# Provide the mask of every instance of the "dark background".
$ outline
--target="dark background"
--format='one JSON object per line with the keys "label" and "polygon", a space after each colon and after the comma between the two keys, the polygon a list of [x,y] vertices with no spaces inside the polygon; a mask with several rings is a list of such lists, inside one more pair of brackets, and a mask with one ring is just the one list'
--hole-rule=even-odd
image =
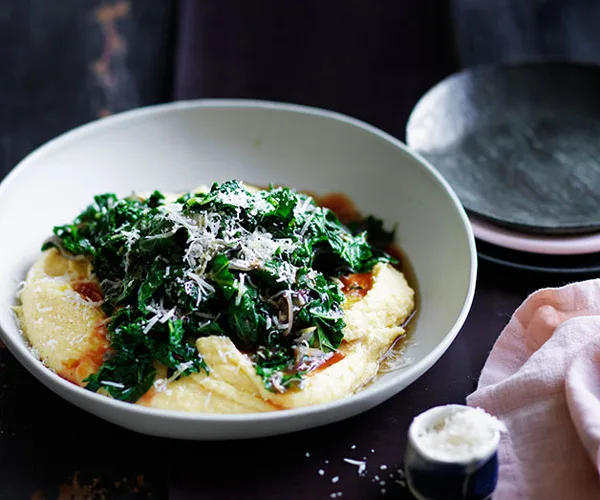
{"label": "dark background", "polygon": [[[598,58],[600,4],[593,1],[523,0],[323,1],[170,0],[0,0],[0,179],[31,149],[74,126],[126,109],[176,99],[207,97],[238,97],[280,100],[329,108],[361,118],[402,139],[411,108],[428,88],[460,67],[549,56],[596,62]],[[394,398],[368,413],[328,427],[270,439],[218,443],[184,442],[146,437],[115,427],[64,402],[33,379],[5,349],[0,349],[0,499],[158,498],[191,499],[260,498],[328,498],[339,490],[345,499],[410,498],[400,475],[407,425],[415,414],[437,404],[462,401],[473,388],[492,344],[516,306],[536,287],[566,283],[572,278],[516,273],[482,263],[474,306],[463,331],[443,358],[421,379]],[[368,458],[367,476],[361,477],[342,458]]]}

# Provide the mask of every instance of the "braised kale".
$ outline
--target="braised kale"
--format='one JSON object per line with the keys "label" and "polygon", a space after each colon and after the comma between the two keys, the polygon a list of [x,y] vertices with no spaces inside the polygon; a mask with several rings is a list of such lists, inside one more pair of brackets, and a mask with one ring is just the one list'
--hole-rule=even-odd
{"label": "braised kale", "polygon": [[[102,388],[115,398],[135,402],[156,382],[156,361],[168,367],[168,380],[209,369],[195,347],[196,340],[201,336],[222,335],[229,337],[241,351],[249,354],[267,390],[283,392],[293,384],[300,384],[308,366],[309,352],[331,353],[339,347],[343,337],[342,292],[337,278],[345,274],[367,272],[377,263],[393,261],[383,250],[393,237],[375,217],[347,227],[342,225],[331,210],[318,206],[311,197],[285,187],[271,187],[252,192],[236,180],[215,184],[207,192],[189,193],[169,202],[158,190],[146,198],[134,196],[119,198],[113,194],[99,195],[72,223],[54,228],[55,238],[42,247],[60,246],[63,252],[89,257],[104,294],[103,308],[110,320],[108,326],[111,354],[98,371],[86,379],[88,390],[96,391]],[[372,228],[376,241],[370,242],[367,227]]]}

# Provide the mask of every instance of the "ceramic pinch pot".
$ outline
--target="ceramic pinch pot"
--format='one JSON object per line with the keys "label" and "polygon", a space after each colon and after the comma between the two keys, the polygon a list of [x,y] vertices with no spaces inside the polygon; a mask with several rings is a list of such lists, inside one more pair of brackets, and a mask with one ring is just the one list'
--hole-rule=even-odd
{"label": "ceramic pinch pot", "polygon": [[422,441],[422,432],[441,424],[447,416],[458,411],[470,412],[474,409],[461,405],[446,405],[432,408],[416,417],[409,428],[407,449],[405,456],[405,471],[408,485],[414,496],[420,500],[482,500],[490,498],[497,484],[498,472],[497,449],[501,433],[497,429],[492,438],[474,455],[452,459],[441,457]]}

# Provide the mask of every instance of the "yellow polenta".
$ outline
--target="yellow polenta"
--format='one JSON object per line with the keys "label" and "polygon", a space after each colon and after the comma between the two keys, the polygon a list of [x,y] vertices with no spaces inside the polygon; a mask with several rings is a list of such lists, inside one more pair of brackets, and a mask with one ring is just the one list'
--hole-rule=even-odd
{"label": "yellow polenta", "polygon": [[[378,264],[373,270],[372,286],[366,295],[344,302],[345,330],[337,361],[306,375],[302,389],[276,393],[266,390],[249,357],[238,350],[229,338],[213,336],[198,339],[196,345],[211,373],[192,374],[168,383],[164,367],[157,365],[157,378],[154,387],[136,403],[151,407],[193,412],[216,413],[242,413],[270,411],[285,408],[297,408],[343,398],[356,392],[376,375],[380,360],[396,339],[405,333],[401,325],[414,310],[414,294],[403,274],[388,264]],[[30,270],[20,294],[20,305],[16,310],[23,332],[45,365],[76,384],[84,385],[84,378],[98,370],[109,348],[105,325],[106,318],[92,292],[97,283],[88,261],[75,261],[65,258],[55,248],[45,252]]]}

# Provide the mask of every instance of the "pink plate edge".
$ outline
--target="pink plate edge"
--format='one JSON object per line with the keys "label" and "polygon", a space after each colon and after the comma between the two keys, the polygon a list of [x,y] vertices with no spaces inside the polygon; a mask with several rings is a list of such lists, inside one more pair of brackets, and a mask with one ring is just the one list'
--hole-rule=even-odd
{"label": "pink plate edge", "polygon": [[469,218],[475,237],[483,241],[506,248],[525,252],[552,255],[574,255],[600,252],[600,232],[581,236],[549,236],[526,234],[496,226],[469,214]]}

